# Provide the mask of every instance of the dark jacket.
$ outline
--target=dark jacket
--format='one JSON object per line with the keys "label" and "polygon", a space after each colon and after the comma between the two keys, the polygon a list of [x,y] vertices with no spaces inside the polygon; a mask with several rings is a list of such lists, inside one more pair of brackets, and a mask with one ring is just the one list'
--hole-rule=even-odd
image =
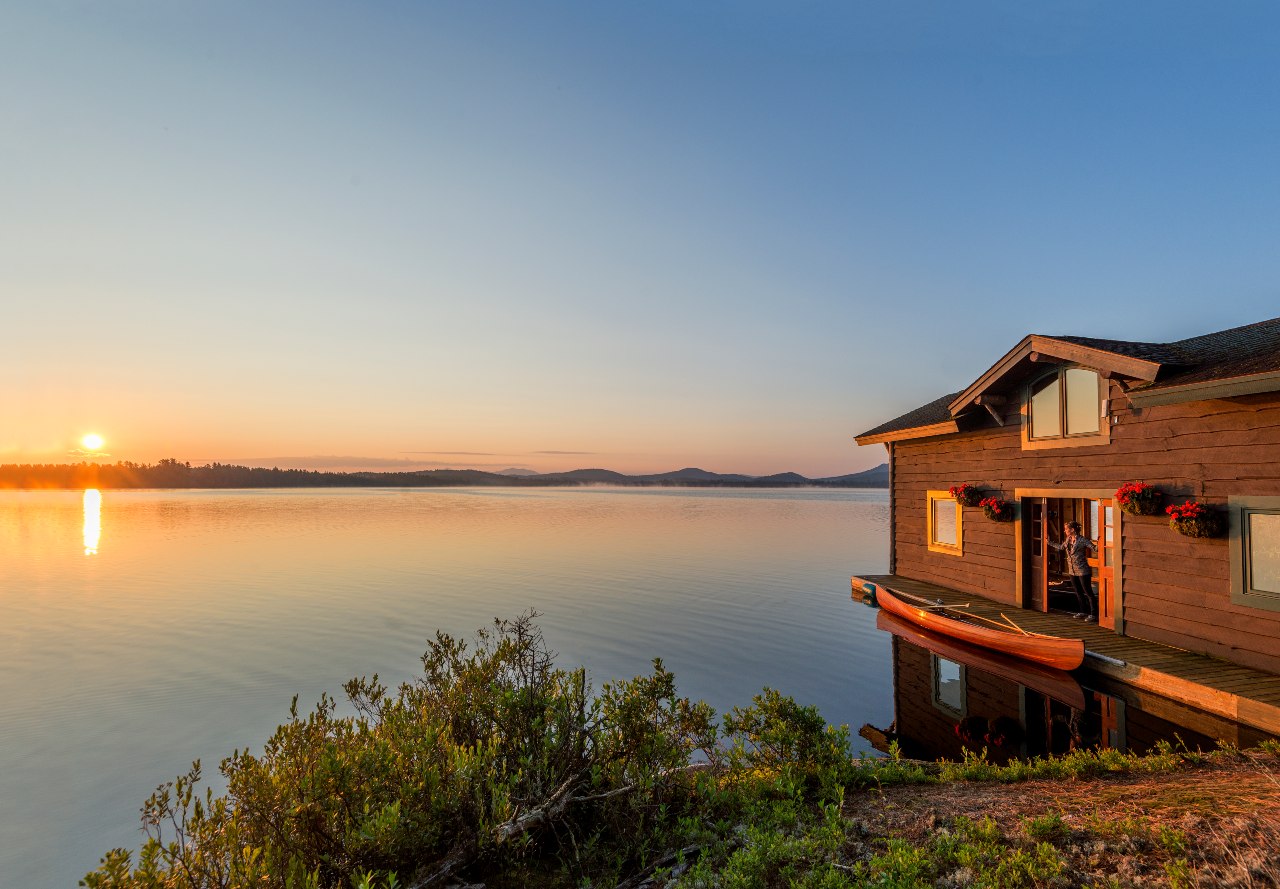
{"label": "dark jacket", "polygon": [[1066,540],[1060,544],[1049,542],[1050,546],[1064,552],[1067,558],[1069,575],[1077,576],[1091,576],[1091,567],[1087,561],[1089,554],[1095,551],[1095,547],[1090,540],[1083,536],[1077,535],[1073,544]]}

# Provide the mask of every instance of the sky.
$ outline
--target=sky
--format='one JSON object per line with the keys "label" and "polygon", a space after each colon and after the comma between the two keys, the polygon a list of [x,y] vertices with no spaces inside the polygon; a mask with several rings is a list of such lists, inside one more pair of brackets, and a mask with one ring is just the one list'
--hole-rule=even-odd
{"label": "sky", "polygon": [[211,461],[319,468],[601,468],[652,473],[691,465],[722,472],[839,475],[884,462],[883,447],[856,448],[852,436],[971,382],[1029,332],[1167,341],[1280,316],[1280,7],[1268,3],[783,2],[210,2],[49,0],[0,8],[0,462],[67,462],[88,432],[105,438],[99,459]]}

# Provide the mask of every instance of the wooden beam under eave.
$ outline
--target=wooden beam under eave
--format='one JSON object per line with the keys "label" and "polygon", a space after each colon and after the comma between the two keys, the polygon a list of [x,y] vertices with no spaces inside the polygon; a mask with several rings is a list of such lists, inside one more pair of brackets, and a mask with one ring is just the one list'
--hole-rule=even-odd
{"label": "wooden beam under eave", "polygon": [[980,401],[981,406],[984,407],[997,424],[1002,427],[1005,425],[1005,419],[1003,413],[993,404],[988,401]]}
{"label": "wooden beam under eave", "polygon": [[958,423],[953,420],[930,425],[886,432],[873,435],[856,436],[854,440],[859,446],[951,434],[959,431]]}
{"label": "wooden beam under eave", "polygon": [[1032,335],[1032,360],[1043,361],[1054,360],[1079,364],[1100,372],[1107,371],[1150,382],[1154,381],[1162,366],[1159,362],[1135,357],[1040,335]]}
{"label": "wooden beam under eave", "polygon": [[982,394],[996,381],[1014,369],[1020,361],[1024,359],[1031,347],[1033,336],[1028,335],[973,383],[956,397],[949,405],[949,411],[954,416],[959,415],[965,408],[974,403],[974,398]]}

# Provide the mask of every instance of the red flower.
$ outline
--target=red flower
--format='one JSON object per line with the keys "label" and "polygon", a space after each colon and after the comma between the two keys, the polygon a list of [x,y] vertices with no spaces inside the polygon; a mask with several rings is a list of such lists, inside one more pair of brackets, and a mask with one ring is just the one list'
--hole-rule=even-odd
{"label": "red flower", "polygon": [[1131,503],[1133,501],[1142,497],[1147,492],[1154,490],[1154,486],[1141,482],[1131,482],[1123,485],[1116,491],[1115,497],[1122,505]]}
{"label": "red flower", "polygon": [[1208,512],[1207,508],[1198,502],[1193,500],[1188,500],[1180,505],[1171,505],[1166,508],[1166,513],[1174,520],[1188,520],[1200,518]]}

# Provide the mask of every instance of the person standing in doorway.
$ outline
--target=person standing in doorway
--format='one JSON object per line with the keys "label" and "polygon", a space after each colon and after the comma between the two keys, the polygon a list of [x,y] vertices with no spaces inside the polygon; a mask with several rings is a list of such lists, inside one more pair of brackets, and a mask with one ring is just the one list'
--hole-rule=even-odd
{"label": "person standing in doorway", "polygon": [[1097,551],[1091,540],[1082,535],[1079,522],[1071,521],[1064,524],[1064,538],[1061,544],[1049,541],[1049,545],[1063,552],[1066,558],[1069,576],[1083,613],[1075,614],[1076,618],[1092,622],[1097,622],[1097,608],[1093,593],[1091,570],[1088,560],[1089,556]]}

